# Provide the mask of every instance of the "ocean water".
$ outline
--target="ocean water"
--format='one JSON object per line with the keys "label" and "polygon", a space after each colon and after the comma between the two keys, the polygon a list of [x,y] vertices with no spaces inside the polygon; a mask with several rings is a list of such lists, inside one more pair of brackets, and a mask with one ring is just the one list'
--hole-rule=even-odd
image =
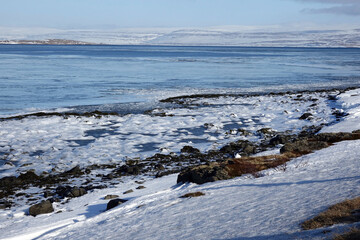
{"label": "ocean water", "polygon": [[134,112],[156,106],[158,99],[185,94],[204,93],[218,93],[235,92],[240,93],[297,90],[309,90],[321,88],[331,88],[360,86],[360,49],[272,48],[216,47],[139,46],[56,46],[34,45],[0,45],[0,115],[18,114],[31,111],[50,110],[61,108],[72,108],[78,111],[89,111],[94,110]]}

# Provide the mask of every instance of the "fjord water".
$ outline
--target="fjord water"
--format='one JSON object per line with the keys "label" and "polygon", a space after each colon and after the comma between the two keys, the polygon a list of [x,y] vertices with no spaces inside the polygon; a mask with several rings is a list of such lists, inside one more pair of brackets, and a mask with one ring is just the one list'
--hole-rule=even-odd
{"label": "fjord water", "polygon": [[94,46],[16,45],[0,45],[0,115],[14,114],[30,111],[46,110],[65,107],[74,107],[79,110],[103,109],[109,111],[120,111],[123,107],[135,111],[136,107],[142,108],[154,100],[181,94],[203,93],[248,92],[262,92],[295,90],[307,90],[325,88],[358,86],[360,82],[360,49],[296,48],[265,48],[219,47],[139,46],[108,46],[104,45]]}

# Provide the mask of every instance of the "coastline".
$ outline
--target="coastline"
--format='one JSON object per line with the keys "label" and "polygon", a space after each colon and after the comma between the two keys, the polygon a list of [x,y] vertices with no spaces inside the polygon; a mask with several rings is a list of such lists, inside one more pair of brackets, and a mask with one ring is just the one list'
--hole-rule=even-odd
{"label": "coastline", "polygon": [[[11,188],[7,196],[2,188],[3,200],[2,221],[11,221],[8,212],[15,214],[26,222],[28,207],[47,199],[51,199],[58,210],[80,201],[84,203],[99,193],[125,191],[124,186],[151,184],[166,179],[175,179],[178,173],[189,167],[216,162],[228,161],[238,154],[242,157],[277,154],[283,144],[270,142],[278,136],[296,140],[300,135],[311,136],[319,132],[349,132],[360,129],[359,117],[360,107],[360,88],[353,88],[344,90],[308,91],[261,95],[206,95],[183,96],[166,100],[176,102],[178,107],[166,109],[154,109],[144,114],[130,114],[123,116],[98,113],[78,115],[62,115],[54,114],[38,116],[32,115],[21,118],[2,119],[1,155],[4,162],[1,172],[2,187],[6,186]],[[126,139],[131,139],[132,143],[127,143],[129,147],[135,147],[136,151],[147,146],[156,148],[144,155],[121,155],[124,149],[120,146],[126,144]],[[303,162],[304,158],[311,159],[311,155],[297,158],[289,162],[290,166],[295,162]],[[352,144],[357,147],[359,140],[338,143],[336,146]],[[71,195],[75,189],[84,189],[87,194]],[[224,181],[241,181],[248,178],[246,174],[242,177]],[[334,151],[332,146],[327,150],[319,150],[326,156],[327,151]],[[141,194],[137,191],[123,197]],[[275,168],[264,172],[278,172]],[[176,185],[176,181],[171,180],[170,186]],[[49,213],[48,218],[55,217],[54,213]],[[94,211],[91,216],[97,216],[99,212]],[[147,192],[154,190],[147,186]],[[153,133],[149,129],[159,129]],[[234,143],[242,145],[234,148]],[[60,187],[65,187],[66,191],[61,191]],[[163,138],[163,143],[156,142]],[[360,194],[353,189],[353,194]],[[129,153],[135,149],[127,149]],[[346,156],[346,152],[338,155]],[[122,140],[121,135],[127,138]]]}

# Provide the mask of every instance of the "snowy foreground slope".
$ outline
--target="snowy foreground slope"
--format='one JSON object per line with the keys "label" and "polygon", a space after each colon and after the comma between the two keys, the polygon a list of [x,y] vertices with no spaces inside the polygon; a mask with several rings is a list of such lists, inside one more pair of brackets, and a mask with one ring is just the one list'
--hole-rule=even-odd
{"label": "snowy foreground slope", "polygon": [[[124,182],[107,189],[98,189],[84,196],[72,199],[68,204],[54,205],[56,212],[35,217],[25,215],[23,208],[0,212],[0,239],[7,239],[201,239],[322,239],[331,237],[334,233],[345,230],[350,226],[336,226],[310,231],[301,231],[299,224],[324,210],[329,206],[348,198],[352,198],[360,195],[360,163],[359,159],[360,140],[340,142],[330,147],[293,160],[287,164],[286,168],[268,170],[263,172],[263,176],[259,178],[244,176],[229,180],[200,185],[192,184],[176,185],[177,174],[155,179],[142,177],[121,179]],[[338,101],[349,114],[344,120],[334,125],[324,128],[323,132],[350,131],[360,129],[360,89],[341,94]],[[115,208],[105,212],[107,201],[103,199],[106,194],[116,194],[129,201]],[[147,188],[125,195],[121,193],[131,188],[135,189],[138,185],[134,180],[146,180],[141,184]],[[179,198],[183,194],[196,191],[204,192],[204,196],[189,199]]]}

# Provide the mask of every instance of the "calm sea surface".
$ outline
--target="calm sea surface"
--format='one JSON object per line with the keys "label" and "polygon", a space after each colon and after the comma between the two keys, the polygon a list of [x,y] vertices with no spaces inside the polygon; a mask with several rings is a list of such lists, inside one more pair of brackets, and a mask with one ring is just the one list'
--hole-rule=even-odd
{"label": "calm sea surface", "polygon": [[232,47],[173,47],[151,46],[54,46],[32,45],[0,45],[0,115],[14,114],[23,112],[74,106],[86,109],[106,107],[105,110],[113,110],[136,103],[145,105],[155,99],[187,93],[212,92],[260,92],[297,89],[301,90],[323,88],[360,86],[360,49],[317,49],[295,48],[254,48]]}

